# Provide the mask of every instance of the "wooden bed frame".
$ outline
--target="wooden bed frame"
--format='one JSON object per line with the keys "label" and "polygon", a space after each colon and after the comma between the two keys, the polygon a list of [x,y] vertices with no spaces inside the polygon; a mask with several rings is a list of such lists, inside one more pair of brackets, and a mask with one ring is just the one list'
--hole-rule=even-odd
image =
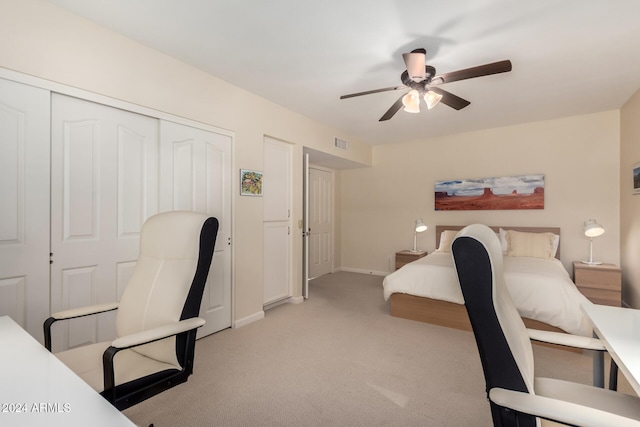
{"label": "wooden bed frame", "polygon": [[[471,332],[471,325],[464,305],[454,303],[446,301],[400,293],[395,293],[390,296],[390,314],[393,316],[437,325]],[[560,227],[499,227],[491,227],[496,232],[500,229],[528,232],[551,232],[560,236]],[[529,328],[560,332],[566,332],[561,329],[543,322],[532,319],[523,318],[525,325]],[[436,249],[439,245],[441,232],[445,230],[461,230],[465,226],[436,226]],[[556,258],[560,259],[560,248],[557,249]]]}

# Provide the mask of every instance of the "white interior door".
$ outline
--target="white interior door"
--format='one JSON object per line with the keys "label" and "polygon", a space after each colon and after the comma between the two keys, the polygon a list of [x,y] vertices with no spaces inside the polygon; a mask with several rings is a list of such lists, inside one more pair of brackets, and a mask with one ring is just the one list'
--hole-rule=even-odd
{"label": "white interior door", "polygon": [[333,272],[333,226],[334,180],[333,171],[323,169],[312,165],[309,171],[309,272],[310,278],[314,278]]}
{"label": "white interior door", "polygon": [[231,326],[231,196],[231,167],[232,137],[163,120],[160,123],[160,207],[160,211],[186,210],[202,212],[217,218],[220,224],[211,269],[203,297],[200,315],[207,323],[198,331],[198,336],[202,337]]}
{"label": "white interior door", "polygon": [[49,315],[49,227],[50,193],[49,188],[50,162],[50,91],[0,79],[0,316],[8,315],[34,337],[43,342],[42,324]]}
{"label": "white interior door", "polygon": [[291,296],[291,225],[290,221],[291,211],[291,157],[291,146],[286,143],[265,137],[264,142],[264,169],[263,190],[264,212],[263,222],[264,234],[264,306],[273,303]]}
{"label": "white interior door", "polygon": [[[52,110],[51,135],[52,146],[51,161],[51,311],[119,300],[138,258],[140,228],[146,219],[157,212],[158,202],[158,123],[157,119],[54,93],[51,99]],[[115,335],[114,312],[66,322],[58,328],[55,351],[75,346],[112,339]]]}

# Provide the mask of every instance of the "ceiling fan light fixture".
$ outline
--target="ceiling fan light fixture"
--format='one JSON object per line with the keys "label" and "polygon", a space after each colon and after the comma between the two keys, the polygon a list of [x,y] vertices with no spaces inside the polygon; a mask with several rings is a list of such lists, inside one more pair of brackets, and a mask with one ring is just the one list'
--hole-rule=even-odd
{"label": "ceiling fan light fixture", "polygon": [[425,102],[427,105],[428,109],[431,109],[437,105],[441,100],[443,96],[443,95],[430,90],[424,94],[424,98]]}
{"label": "ceiling fan light fixture", "polygon": [[411,113],[420,113],[419,104],[420,98],[419,94],[417,90],[410,90],[402,99],[402,103],[404,106],[404,111]]}
{"label": "ceiling fan light fixture", "polygon": [[343,99],[389,91],[404,90],[410,91],[397,99],[380,118],[380,123],[389,120],[404,107],[404,112],[419,113],[420,98],[424,98],[427,107],[431,109],[440,102],[455,110],[460,110],[468,106],[471,102],[438,87],[428,89],[434,85],[448,83],[508,72],[512,71],[512,65],[510,60],[505,60],[437,75],[435,67],[426,64],[426,49],[418,48],[402,55],[406,68],[400,76],[401,85],[394,86],[339,96]]}

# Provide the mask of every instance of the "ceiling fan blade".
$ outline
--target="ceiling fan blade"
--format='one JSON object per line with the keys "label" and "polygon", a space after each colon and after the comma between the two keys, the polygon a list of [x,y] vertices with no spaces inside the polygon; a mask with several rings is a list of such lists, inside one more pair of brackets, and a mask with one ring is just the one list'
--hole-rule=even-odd
{"label": "ceiling fan blade", "polygon": [[442,84],[462,80],[484,76],[508,72],[512,70],[512,65],[510,60],[505,60],[497,62],[474,67],[443,74],[437,75],[431,80],[430,84]]}
{"label": "ceiling fan blade", "polygon": [[464,108],[470,104],[470,102],[451,93],[439,88],[431,87],[428,89],[439,94],[443,96],[440,102],[448,106],[457,110]]}
{"label": "ceiling fan blade", "polygon": [[426,76],[425,66],[426,66],[426,49],[416,49],[411,52],[403,54],[403,58],[406,66],[406,69],[411,79],[417,82],[424,80]]}
{"label": "ceiling fan blade", "polygon": [[405,86],[393,86],[395,87],[390,87],[372,90],[356,93],[344,95],[340,96],[340,99],[345,99],[360,96],[377,93],[387,91],[391,91],[396,90],[405,89]]}
{"label": "ceiling fan blade", "polygon": [[380,121],[385,121],[391,119],[403,106],[402,100],[404,96],[404,93],[385,113],[379,120]]}

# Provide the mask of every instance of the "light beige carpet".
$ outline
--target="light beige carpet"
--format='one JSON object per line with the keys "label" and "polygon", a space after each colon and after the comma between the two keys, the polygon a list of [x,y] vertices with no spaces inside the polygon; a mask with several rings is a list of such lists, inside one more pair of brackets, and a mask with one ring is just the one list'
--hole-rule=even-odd
{"label": "light beige carpet", "polygon": [[[382,295],[382,277],[341,272],[317,278],[310,284],[310,298],[300,305],[286,304],[267,311],[265,319],[237,329],[228,329],[197,341],[194,375],[186,382],[123,412],[137,424],[144,427],[154,422],[155,427],[178,426],[491,426],[489,406],[485,397],[484,381],[474,339],[471,333],[391,317]],[[591,384],[591,356],[535,346],[537,376],[551,376]],[[621,377],[620,388],[628,390],[628,385]]]}

